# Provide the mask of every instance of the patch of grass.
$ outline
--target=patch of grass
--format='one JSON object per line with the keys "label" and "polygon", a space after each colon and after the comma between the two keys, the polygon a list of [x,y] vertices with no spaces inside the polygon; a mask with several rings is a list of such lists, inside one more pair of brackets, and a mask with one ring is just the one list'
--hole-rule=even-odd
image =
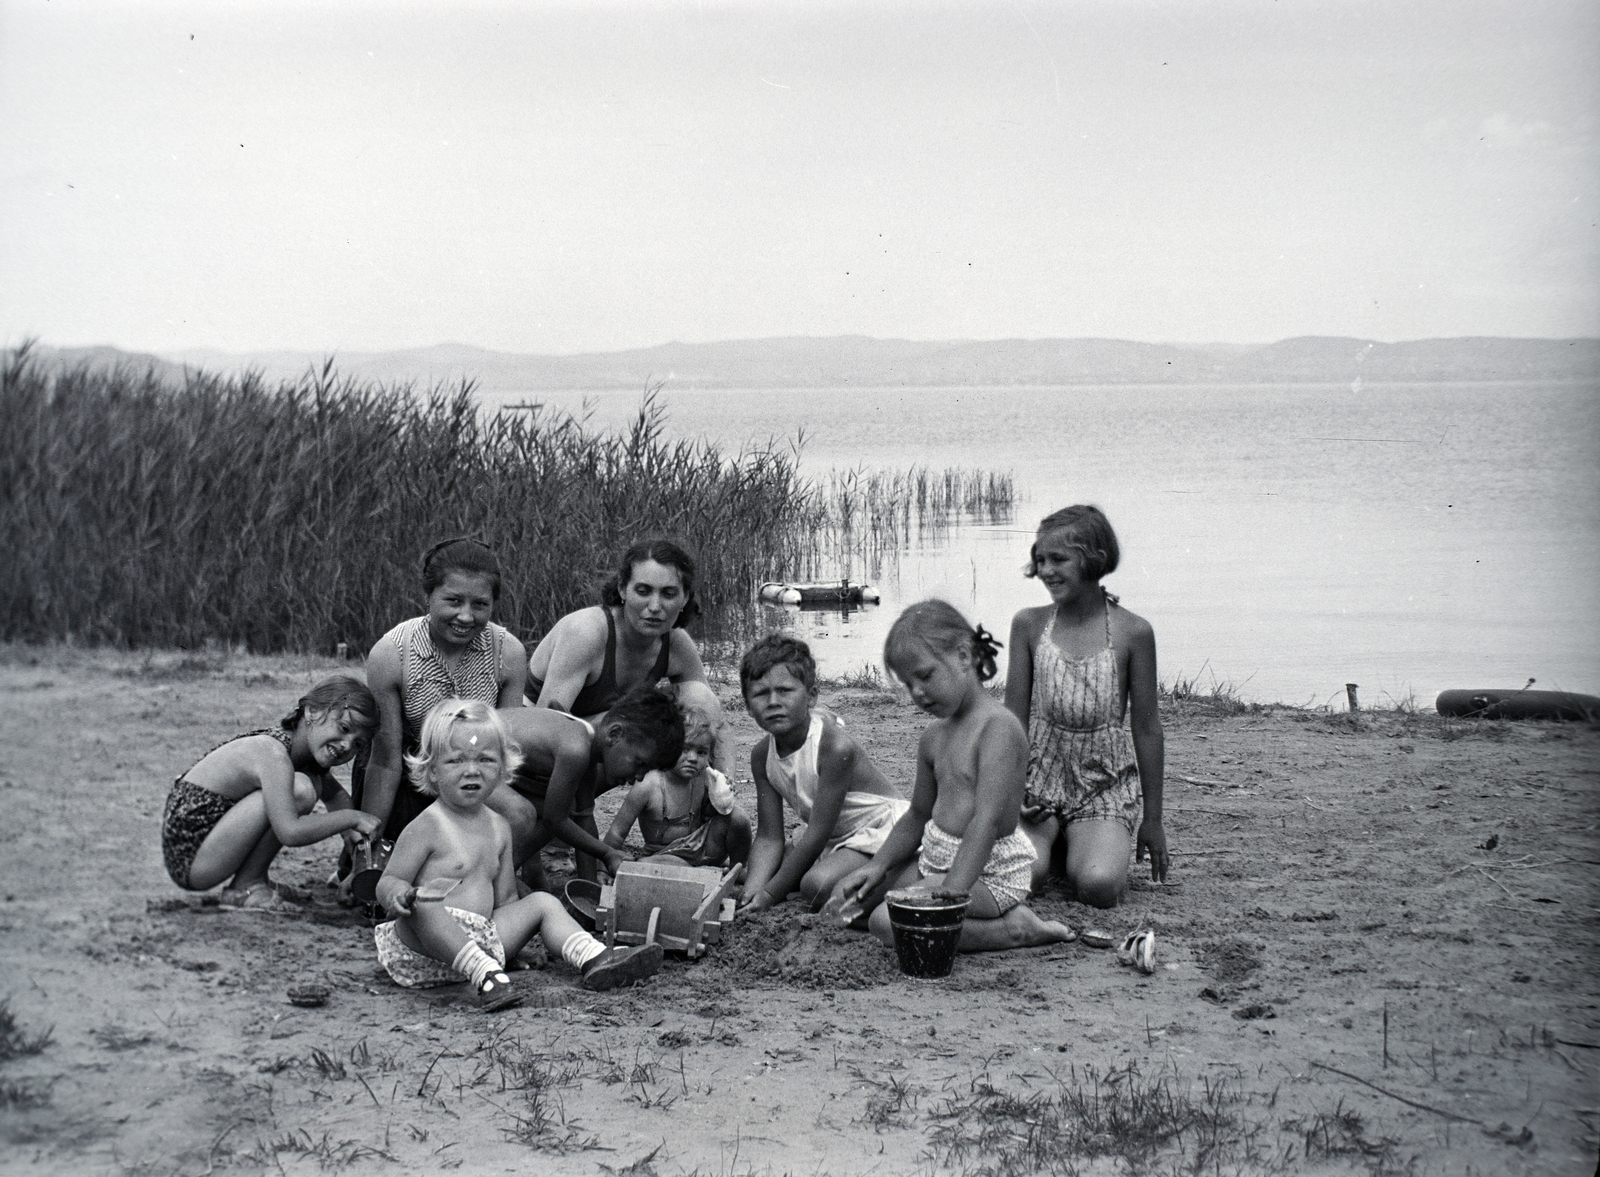
{"label": "patch of grass", "polygon": [[862,1117],[857,1122],[871,1127],[879,1134],[888,1128],[902,1128],[911,1126],[917,1109],[918,1093],[906,1078],[890,1076],[880,1080],[872,1080],[856,1069],[857,1077],[875,1089],[866,1102]]}
{"label": "patch of grass", "polygon": [[118,1024],[109,1024],[92,1030],[92,1035],[104,1049],[119,1052],[136,1048],[154,1042],[154,1036],[147,1032],[130,1030]]}
{"label": "patch of grass", "polygon": [[1017,1177],[1040,1173],[1076,1177],[1082,1166],[1111,1160],[1137,1175],[1158,1167],[1177,1172],[1269,1171],[1279,1166],[1261,1137],[1266,1124],[1245,1116],[1247,1100],[1224,1081],[1203,1081],[1198,1093],[1172,1076],[1145,1077],[1135,1065],[1100,1073],[1091,1067],[1075,1068],[1069,1078],[1057,1077],[1056,1090],[1031,1091],[1024,1096],[994,1088],[985,1072],[933,1113],[928,1155],[934,1163],[989,1177]]}
{"label": "patch of grass", "polygon": [[480,1098],[505,1115],[511,1123],[500,1128],[507,1139],[541,1151],[561,1153],[601,1148],[598,1137],[586,1133],[579,1124],[567,1121],[561,1091],[575,1084],[582,1074],[583,1057],[573,1052],[556,1050],[553,1040],[538,1045],[516,1037],[503,1029],[478,1043],[469,1055],[478,1063],[475,1074],[459,1086],[463,1090],[493,1083],[498,1093],[518,1097],[510,1101],[481,1094]]}
{"label": "patch of grass", "polygon": [[824,680],[819,685],[832,688],[870,691],[887,694],[894,694],[894,688],[885,678],[877,666],[871,663],[865,663],[837,678]]}
{"label": "patch of grass", "polygon": [[1209,666],[1206,662],[1195,675],[1186,676],[1179,672],[1169,683],[1165,681],[1158,682],[1158,695],[1171,703],[1207,714],[1225,716],[1260,713],[1263,709],[1261,704],[1247,701],[1242,698],[1241,691],[1248,681],[1236,683],[1231,680],[1218,680],[1213,671],[1208,683],[1201,681]]}
{"label": "patch of grass", "polygon": [[364,1159],[381,1159],[397,1164],[397,1158],[384,1149],[361,1143],[352,1139],[334,1140],[331,1133],[324,1132],[320,1138],[314,1138],[306,1129],[294,1129],[281,1136],[258,1141],[253,1159],[263,1164],[271,1163],[281,1171],[282,1165],[278,1158],[283,1154],[315,1160],[320,1169],[337,1171]]}
{"label": "patch of grass", "polygon": [[0,1061],[8,1061],[14,1058],[40,1054],[52,1039],[53,1025],[41,1033],[30,1033],[18,1024],[10,1008],[10,998],[0,999]]}
{"label": "patch of grass", "polygon": [[1354,1110],[1346,1110],[1341,1100],[1331,1112],[1315,1112],[1299,1119],[1283,1122],[1283,1131],[1297,1134],[1301,1139],[1301,1154],[1305,1161],[1339,1158],[1358,1159],[1377,1177],[1410,1173],[1414,1169],[1417,1157],[1401,1162],[1398,1152],[1400,1140],[1382,1135],[1375,1139],[1366,1138],[1363,1118]]}
{"label": "patch of grass", "polygon": [[52,1084],[30,1079],[0,1081],[0,1108],[12,1110],[28,1110],[49,1106],[52,1096]]}
{"label": "patch of grass", "polygon": [[313,1047],[309,1055],[309,1061],[323,1078],[336,1081],[343,1080],[348,1077],[348,1070],[345,1063],[319,1047]]}

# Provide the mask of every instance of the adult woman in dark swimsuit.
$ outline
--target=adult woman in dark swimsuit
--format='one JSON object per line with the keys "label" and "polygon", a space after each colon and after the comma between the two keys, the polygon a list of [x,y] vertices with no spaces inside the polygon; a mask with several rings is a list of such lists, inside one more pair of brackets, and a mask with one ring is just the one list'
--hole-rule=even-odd
{"label": "adult woman in dark swimsuit", "polygon": [[529,661],[528,695],[539,705],[563,710],[594,722],[616,701],[632,687],[668,679],[676,683],[706,684],[704,668],[695,644],[684,629],[700,612],[693,594],[695,563],[677,544],[661,539],[636,543],[625,555],[617,575],[602,588],[602,604],[578,610],[561,618],[535,649]]}
{"label": "adult woman in dark swimsuit", "polygon": [[[681,709],[696,708],[720,723],[721,705],[707,683],[700,654],[684,628],[700,613],[694,597],[695,562],[685,550],[666,539],[637,542],[625,553],[617,573],[602,589],[600,605],[581,609],[562,617],[536,647],[529,661],[528,694],[539,706],[567,711],[600,727],[606,711],[633,687],[671,680]],[[571,816],[581,827],[598,837],[592,813],[558,811],[571,800],[554,789],[545,799],[553,812],[540,817],[553,823]],[[727,764],[716,765],[726,773]]]}

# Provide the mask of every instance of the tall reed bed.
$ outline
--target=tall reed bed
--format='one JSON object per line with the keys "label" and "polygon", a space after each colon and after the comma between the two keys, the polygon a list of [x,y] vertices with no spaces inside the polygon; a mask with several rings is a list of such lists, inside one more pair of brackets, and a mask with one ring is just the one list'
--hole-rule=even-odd
{"label": "tall reed bed", "polygon": [[257,651],[329,650],[341,639],[359,650],[419,607],[418,558],[427,545],[450,535],[475,534],[496,548],[507,575],[497,616],[521,635],[538,635],[565,611],[593,602],[595,587],[627,544],[647,534],[684,536],[700,552],[702,596],[710,613],[747,601],[753,584],[771,574],[792,575],[814,521],[815,496],[784,451],[723,452],[709,444],[664,440],[661,414],[649,397],[629,430],[602,435],[567,417],[480,413],[470,384],[422,393],[339,379],[330,368],[272,388],[259,378],[190,374],[181,388],[129,370],[47,372],[21,349],[5,359],[0,405],[0,614],[5,638],[193,648],[211,639]]}
{"label": "tall reed bed", "polygon": [[1010,473],[950,468],[941,471],[915,466],[904,470],[836,470],[806,486],[808,494],[799,514],[806,521],[789,554],[796,576],[830,580],[849,573],[856,579],[880,577],[909,548],[939,541],[953,527],[964,524],[1008,524],[1015,518],[1016,493]]}
{"label": "tall reed bed", "polygon": [[46,371],[23,348],[4,361],[0,445],[0,637],[191,648],[213,640],[261,652],[329,650],[340,640],[360,649],[420,606],[417,557],[438,538],[472,533],[495,547],[506,573],[498,618],[524,637],[538,636],[561,614],[590,602],[621,551],[644,535],[676,535],[697,549],[709,628],[730,637],[744,633],[753,587],[764,579],[880,578],[899,552],[959,522],[1009,522],[1015,507],[1010,475],[965,470],[837,471],[814,481],[799,476],[794,449],[752,449],[729,455],[710,443],[666,440],[663,413],[649,393],[629,429],[603,434],[570,417],[534,412],[481,413],[470,383],[423,392],[338,378],[330,367],[285,384],[195,372],[178,388],[131,369]]}

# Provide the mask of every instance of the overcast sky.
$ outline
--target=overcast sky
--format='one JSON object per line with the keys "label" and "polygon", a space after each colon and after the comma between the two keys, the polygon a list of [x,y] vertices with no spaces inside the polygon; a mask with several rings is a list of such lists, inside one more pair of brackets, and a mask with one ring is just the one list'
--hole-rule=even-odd
{"label": "overcast sky", "polygon": [[384,349],[456,341],[512,351],[568,352],[747,337],[852,333],[913,339],[1107,336],[1156,341],[1267,341],[1300,334],[1347,334],[1385,340],[1472,334],[1556,337],[1599,334],[1600,6],[1595,3],[1245,0],[926,4],[654,3],[138,3],[0,0],[0,338],[144,349]]}

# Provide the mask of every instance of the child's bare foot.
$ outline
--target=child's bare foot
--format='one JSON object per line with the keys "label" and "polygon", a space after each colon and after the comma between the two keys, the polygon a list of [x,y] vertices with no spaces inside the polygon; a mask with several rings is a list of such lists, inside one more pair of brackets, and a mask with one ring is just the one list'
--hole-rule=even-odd
{"label": "child's bare foot", "polygon": [[301,909],[284,897],[271,882],[260,882],[242,889],[225,889],[219,897],[220,906],[271,914],[299,914]]}
{"label": "child's bare foot", "polygon": [[598,991],[607,990],[652,976],[660,969],[664,954],[661,944],[652,944],[633,947],[618,947],[607,949],[584,966],[581,984],[586,989]]}
{"label": "child's bare foot", "polygon": [[1017,946],[1035,946],[1057,943],[1071,942],[1077,938],[1077,933],[1067,925],[1058,921],[1044,920],[1026,904],[1017,904],[1002,917],[1002,922],[1015,940]]}

